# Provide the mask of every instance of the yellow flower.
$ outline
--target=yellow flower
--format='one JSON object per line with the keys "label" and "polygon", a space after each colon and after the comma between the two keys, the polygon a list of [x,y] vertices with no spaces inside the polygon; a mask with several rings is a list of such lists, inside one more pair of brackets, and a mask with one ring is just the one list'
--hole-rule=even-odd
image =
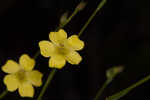
{"label": "yellow flower", "polygon": [[20,96],[25,97],[33,97],[34,93],[34,90],[33,85],[38,87],[42,85],[42,78],[43,74],[36,70],[33,70],[35,63],[34,59],[30,58],[27,54],[23,54],[20,58],[19,60],[19,64],[16,62],[12,60],[8,60],[4,66],[2,66],[2,70],[7,73],[9,74],[5,76],[3,82],[4,80],[4,83],[7,87],[8,91],[12,92],[18,89]]}
{"label": "yellow flower", "polygon": [[75,51],[78,51],[82,49],[83,49],[84,45],[84,42],[79,39],[77,35],[74,35],[70,36],[67,40],[67,33],[62,29],[61,29],[57,32],[50,32],[49,37],[51,41],[52,42],[44,40],[39,42],[39,44],[41,55],[43,55],[45,57],[52,57],[49,60],[49,67],[53,68],[57,68],[59,69],[64,68],[62,67],[66,64],[66,60],[67,61],[72,64],[77,64],[75,65],[79,64],[82,59],[82,57]]}

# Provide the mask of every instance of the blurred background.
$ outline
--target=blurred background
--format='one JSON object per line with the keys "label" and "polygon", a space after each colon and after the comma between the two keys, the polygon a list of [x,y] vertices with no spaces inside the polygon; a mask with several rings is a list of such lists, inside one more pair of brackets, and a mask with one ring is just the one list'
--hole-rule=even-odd
{"label": "blurred background", "polygon": [[[85,48],[79,53],[83,56],[83,60],[80,65],[74,66],[68,64],[61,70],[58,71],[53,80],[51,84],[48,88],[42,100],[92,100],[98,90],[102,85],[106,79],[105,73],[107,69],[111,68],[113,66],[124,65],[125,67],[124,72],[117,76],[113,82],[107,87],[102,96],[99,100],[105,100],[106,97],[111,95],[129,86],[135,82],[146,76],[150,74],[150,30],[149,26],[150,20],[150,1],[146,0],[108,0],[106,5],[95,17],[88,27],[80,37],[85,43]],[[8,59],[12,59],[18,61],[19,57],[24,53],[28,53],[32,58],[39,49],[38,42],[42,40],[48,40],[48,33],[55,30],[59,23],[59,19],[64,12],[69,12],[69,16],[72,13],[76,6],[81,0],[0,0],[0,5],[0,66],[4,65]],[[63,28],[68,32],[69,36],[73,34],[77,34],[95,9],[98,4],[101,0],[87,0],[87,5],[84,10],[78,13],[68,25]],[[150,80],[148,82],[133,90],[126,96],[119,100],[132,100],[137,99],[142,100],[146,100],[150,99],[149,91],[150,89]],[[37,59],[36,67],[34,68],[41,71],[44,75],[43,80],[43,84],[51,70],[48,66],[48,60],[40,55]],[[2,100],[32,100],[29,98],[22,98],[18,95],[18,91],[7,94],[7,96]],[[6,88],[2,81],[4,76],[6,75],[4,72],[0,71],[0,93]],[[34,99],[35,100],[39,93],[42,88],[36,88],[36,93]]]}

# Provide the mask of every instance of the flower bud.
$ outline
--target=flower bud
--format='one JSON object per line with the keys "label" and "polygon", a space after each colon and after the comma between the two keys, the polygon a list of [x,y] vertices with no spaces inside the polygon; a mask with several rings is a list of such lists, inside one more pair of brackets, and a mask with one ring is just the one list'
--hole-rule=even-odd
{"label": "flower bud", "polygon": [[68,12],[65,12],[60,18],[60,24],[63,24],[65,21],[66,23],[66,21],[68,17]]}
{"label": "flower bud", "polygon": [[122,66],[117,66],[113,67],[107,70],[106,73],[107,79],[112,79],[118,74],[123,71],[124,67]]}
{"label": "flower bud", "polygon": [[77,5],[76,9],[80,11],[84,9],[87,3],[83,1],[82,1]]}

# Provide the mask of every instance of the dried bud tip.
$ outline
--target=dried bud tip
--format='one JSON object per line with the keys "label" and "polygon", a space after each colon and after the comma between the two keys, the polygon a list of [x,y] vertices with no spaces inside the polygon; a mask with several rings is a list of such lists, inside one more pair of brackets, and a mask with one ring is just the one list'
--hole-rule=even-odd
{"label": "dried bud tip", "polygon": [[106,71],[106,75],[108,79],[110,78],[114,78],[117,74],[121,73],[124,69],[124,67],[122,66],[116,66],[114,67],[113,67],[109,69]]}
{"label": "dried bud tip", "polygon": [[80,11],[84,9],[87,3],[87,2],[82,1],[77,5],[76,9]]}

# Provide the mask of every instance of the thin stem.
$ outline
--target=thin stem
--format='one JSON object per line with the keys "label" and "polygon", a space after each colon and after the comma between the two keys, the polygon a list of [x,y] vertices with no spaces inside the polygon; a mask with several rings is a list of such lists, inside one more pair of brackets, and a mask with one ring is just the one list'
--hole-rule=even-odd
{"label": "thin stem", "polygon": [[149,80],[150,80],[150,75],[148,75],[148,76],[142,79],[129,87],[125,89],[125,90],[129,92],[130,91],[135,88]]}
{"label": "thin stem", "polygon": [[106,2],[106,0],[102,0],[99,4],[96,9],[92,14],[86,23],[83,27],[78,34],[80,36],[87,27],[92,20],[100,9],[103,7]]}
{"label": "thin stem", "polygon": [[110,80],[106,80],[103,85],[98,91],[94,99],[94,100],[98,100],[104,90],[111,81]]}
{"label": "thin stem", "polygon": [[52,69],[52,70],[49,75],[47,80],[40,93],[40,95],[39,95],[37,100],[41,100],[43,95],[44,95],[45,92],[48,86],[51,82],[51,81],[53,78],[57,70],[56,69]]}
{"label": "thin stem", "polygon": [[38,50],[34,56],[33,58],[35,59],[40,55],[40,51]]}
{"label": "thin stem", "polygon": [[142,79],[131,86],[129,88],[130,90],[135,88],[149,80],[150,80],[150,75],[148,75],[148,76]]}
{"label": "thin stem", "polygon": [[6,94],[7,96],[8,91],[6,89],[5,92],[4,90],[2,94],[1,92],[0,99],[1,100]]}
{"label": "thin stem", "polygon": [[122,97],[126,95],[133,89],[148,81],[149,79],[150,81],[150,75],[148,75],[148,76],[140,80],[134,84],[125,89],[123,89],[123,90],[119,92],[114,94],[114,95],[108,97],[107,100],[118,100]]}
{"label": "thin stem", "polygon": [[79,11],[78,9],[75,9],[71,16],[63,23],[59,25],[58,29],[62,28],[70,22],[71,20]]}

